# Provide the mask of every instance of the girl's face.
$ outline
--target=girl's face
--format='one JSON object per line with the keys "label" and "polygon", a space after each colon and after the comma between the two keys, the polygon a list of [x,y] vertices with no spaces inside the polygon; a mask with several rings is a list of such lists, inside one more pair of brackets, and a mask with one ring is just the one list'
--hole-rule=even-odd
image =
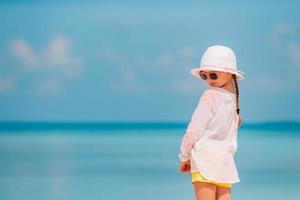
{"label": "girl's face", "polygon": [[[232,74],[227,72],[217,71],[210,70],[208,71],[202,71],[200,72],[206,74],[207,79],[203,81],[206,81],[206,83],[212,86],[216,87],[220,87],[229,82],[230,81],[232,81]],[[217,79],[211,79],[211,76],[210,78],[209,73],[213,73],[212,72],[217,74]]]}

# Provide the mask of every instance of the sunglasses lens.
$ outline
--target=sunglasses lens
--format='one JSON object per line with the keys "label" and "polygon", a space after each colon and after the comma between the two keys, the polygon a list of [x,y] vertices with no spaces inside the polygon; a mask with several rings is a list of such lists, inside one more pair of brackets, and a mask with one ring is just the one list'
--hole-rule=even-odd
{"label": "sunglasses lens", "polygon": [[206,75],[202,73],[199,74],[202,79],[205,80],[207,79]]}
{"label": "sunglasses lens", "polygon": [[209,73],[209,75],[212,80],[216,80],[217,78],[217,74],[215,73]]}

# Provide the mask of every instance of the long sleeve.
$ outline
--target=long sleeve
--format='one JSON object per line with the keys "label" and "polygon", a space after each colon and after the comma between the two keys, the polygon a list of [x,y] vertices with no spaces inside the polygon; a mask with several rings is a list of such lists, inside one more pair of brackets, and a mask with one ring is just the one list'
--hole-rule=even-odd
{"label": "long sleeve", "polygon": [[213,116],[212,105],[211,95],[209,91],[205,91],[201,97],[197,106],[193,113],[190,121],[186,130],[186,132],[182,139],[180,147],[180,152],[178,155],[180,161],[186,161],[190,159],[190,153],[193,146],[196,141],[200,139],[200,138],[204,132],[207,125],[209,121]]}

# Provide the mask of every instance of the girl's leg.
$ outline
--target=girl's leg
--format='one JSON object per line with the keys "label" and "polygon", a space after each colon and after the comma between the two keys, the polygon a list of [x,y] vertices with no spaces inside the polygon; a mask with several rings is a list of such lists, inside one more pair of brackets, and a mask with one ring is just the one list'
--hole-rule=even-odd
{"label": "girl's leg", "polygon": [[216,198],[216,192],[217,186],[215,184],[203,182],[197,181],[193,183],[195,192],[196,200],[215,200]]}
{"label": "girl's leg", "polygon": [[223,187],[217,186],[216,193],[216,200],[231,200],[231,188],[225,187]]}

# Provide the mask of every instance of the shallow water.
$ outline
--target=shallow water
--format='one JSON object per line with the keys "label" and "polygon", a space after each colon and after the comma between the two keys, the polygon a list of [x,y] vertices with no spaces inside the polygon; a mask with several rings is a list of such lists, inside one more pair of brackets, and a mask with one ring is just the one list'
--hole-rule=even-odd
{"label": "shallow water", "polygon": [[[184,128],[174,130],[159,130],[93,131],[80,131],[74,132],[70,131],[16,132],[0,132],[0,200],[7,200],[26,199],[31,200],[48,200],[53,199],[57,200],[108,199],[179,199],[194,199],[194,193],[189,174],[180,174],[179,169],[178,152],[181,139],[184,133]],[[289,132],[249,130],[240,130],[238,137],[238,147],[235,158],[241,182],[233,185],[232,192],[232,199],[252,200],[256,199],[300,199],[300,192],[296,189],[300,189],[300,132]]]}

